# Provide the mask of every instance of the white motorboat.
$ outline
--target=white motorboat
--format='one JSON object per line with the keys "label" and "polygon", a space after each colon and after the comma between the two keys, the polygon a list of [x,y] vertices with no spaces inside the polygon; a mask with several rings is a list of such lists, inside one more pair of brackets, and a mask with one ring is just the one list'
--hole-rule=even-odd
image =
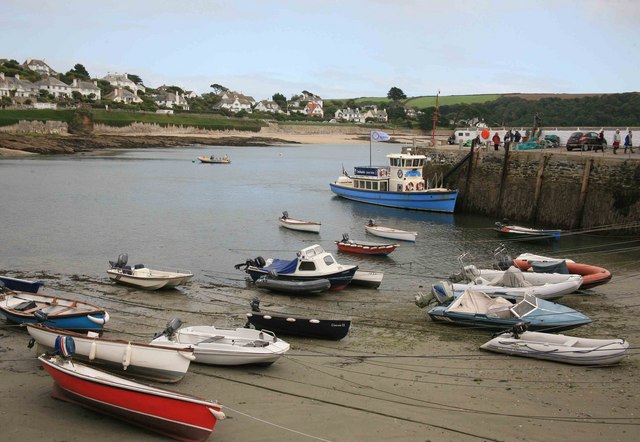
{"label": "white motorboat", "polygon": [[196,363],[231,366],[252,364],[263,365],[270,365],[291,349],[288,343],[276,337],[273,333],[266,330],[258,330],[246,328],[226,329],[209,326],[195,326],[180,328],[182,321],[175,319],[168,323],[167,328],[162,332],[156,335],[151,342],[152,345],[171,346],[182,348],[193,348]]}
{"label": "white motorboat", "polygon": [[293,230],[314,233],[319,233],[321,224],[320,222],[312,221],[307,221],[291,218],[288,216],[288,212],[284,211],[282,216],[279,219],[279,224],[283,227]]}
{"label": "white motorboat", "polygon": [[177,272],[156,270],[148,268],[142,264],[137,264],[132,267],[127,265],[128,258],[127,254],[121,254],[116,262],[110,261],[111,268],[107,272],[110,279],[118,283],[138,288],[149,290],[168,289],[183,285],[190,281],[193,276],[192,272]]}
{"label": "white motorboat", "polygon": [[596,339],[576,337],[558,334],[525,331],[520,333],[512,332],[502,334],[483,344],[480,348],[484,350],[512,355],[528,357],[578,365],[612,365],[618,363],[626,356],[630,344],[623,339]]}
{"label": "white motorboat", "polygon": [[415,242],[417,237],[418,233],[414,231],[409,231],[401,230],[396,228],[378,225],[373,222],[371,219],[365,227],[366,231],[371,234],[381,237],[398,240],[406,241]]}
{"label": "white motorboat", "polygon": [[195,359],[193,355],[193,350],[171,347],[154,346],[144,343],[139,343],[123,340],[101,338],[98,333],[90,332],[83,334],[37,324],[27,324],[27,330],[38,345],[38,354],[42,354],[42,349],[47,350],[54,349],[56,341],[59,336],[72,337],[75,344],[75,353],[74,358],[88,362],[119,374],[132,376],[158,382],[177,382],[185,376],[191,361]]}
{"label": "white motorboat", "polygon": [[355,285],[372,288],[376,288],[380,286],[383,278],[384,273],[379,271],[357,270],[352,278],[351,285]]}

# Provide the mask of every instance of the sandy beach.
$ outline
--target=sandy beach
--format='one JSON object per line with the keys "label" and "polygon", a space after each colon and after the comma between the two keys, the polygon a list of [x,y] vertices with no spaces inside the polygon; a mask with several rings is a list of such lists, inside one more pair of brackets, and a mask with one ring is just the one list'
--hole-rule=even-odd
{"label": "sandy beach", "polygon": [[[197,281],[179,291],[156,293],[139,291],[112,284],[107,277],[97,279],[79,275],[14,274],[46,281],[45,293],[74,292],[81,299],[103,305],[113,316],[105,336],[147,342],[171,317],[177,317],[190,324],[214,324],[220,327],[243,327],[250,299],[259,295],[263,311],[278,311],[301,315],[351,318],[353,323],[349,336],[338,342],[286,337],[293,350],[270,367],[224,368],[193,364],[182,382],[164,387],[222,402],[229,419],[219,422],[210,440],[227,441],[282,441],[315,440],[348,441],[381,440],[407,441],[514,440],[564,441],[569,440],[610,441],[636,441],[640,406],[640,382],[637,346],[640,336],[637,326],[638,299],[636,290],[640,277],[632,268],[617,270],[611,283],[561,299],[563,303],[590,315],[594,323],[565,333],[588,337],[623,337],[631,341],[631,354],[618,366],[606,368],[586,368],[482,352],[478,349],[491,335],[434,323],[413,302],[414,294],[428,287],[409,287],[401,291],[354,289],[304,299],[260,292],[253,288],[230,287]],[[85,441],[160,440],[159,436],[71,404],[50,398],[52,379],[37,366],[36,350],[27,348],[29,337],[25,330],[1,320],[0,324],[2,377],[0,382],[4,396],[0,409],[5,440]]]}

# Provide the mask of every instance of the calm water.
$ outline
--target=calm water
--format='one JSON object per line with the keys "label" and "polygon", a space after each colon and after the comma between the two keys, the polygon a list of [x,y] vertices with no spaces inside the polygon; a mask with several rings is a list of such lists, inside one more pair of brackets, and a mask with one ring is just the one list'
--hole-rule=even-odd
{"label": "calm water", "polygon": [[[197,280],[242,286],[244,275],[232,266],[255,256],[293,258],[297,250],[317,242],[334,254],[339,262],[356,263],[364,269],[384,270],[383,289],[413,288],[446,276],[457,269],[457,257],[463,250],[486,263],[500,242],[491,228],[495,220],[482,217],[425,213],[383,208],[346,201],[333,196],[327,185],[338,176],[343,165],[350,172],[355,165],[369,164],[369,144],[265,147],[153,149],[123,151],[116,156],[60,157],[0,160],[0,271],[49,272],[105,278],[109,260],[115,260],[120,253],[129,253],[129,264],[143,263],[151,267],[192,270]],[[512,254],[526,251],[557,256],[567,255],[589,263],[626,266],[637,262],[640,255],[635,248],[624,253],[620,250],[630,245],[623,237],[606,238],[575,236],[562,239],[559,244],[508,243]],[[364,226],[370,218],[381,224],[419,232],[417,243],[403,243],[390,257],[362,257],[338,253],[334,243],[345,231],[351,238],[384,241],[365,233]],[[277,219],[285,209],[291,217],[323,222],[320,235],[289,231],[278,226]],[[226,153],[233,159],[231,165],[207,165],[196,161],[198,155],[222,155]],[[385,154],[398,151],[398,145],[374,145],[373,164],[385,164]]]}

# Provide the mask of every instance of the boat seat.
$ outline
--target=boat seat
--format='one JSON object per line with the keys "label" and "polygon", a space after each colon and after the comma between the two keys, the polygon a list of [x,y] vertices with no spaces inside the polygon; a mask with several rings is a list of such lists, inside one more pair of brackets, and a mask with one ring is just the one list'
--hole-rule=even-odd
{"label": "boat seat", "polygon": [[254,341],[251,341],[244,345],[246,347],[255,347],[257,348],[266,347],[270,344],[266,341],[258,340]]}
{"label": "boat seat", "polygon": [[216,335],[211,337],[199,342],[202,343],[210,343],[219,341],[225,338],[224,337],[223,335]]}
{"label": "boat seat", "polygon": [[28,300],[30,301],[25,301],[18,304],[11,308],[14,309],[12,310],[28,313],[30,309],[31,310],[36,309],[38,308],[36,302],[32,300]]}

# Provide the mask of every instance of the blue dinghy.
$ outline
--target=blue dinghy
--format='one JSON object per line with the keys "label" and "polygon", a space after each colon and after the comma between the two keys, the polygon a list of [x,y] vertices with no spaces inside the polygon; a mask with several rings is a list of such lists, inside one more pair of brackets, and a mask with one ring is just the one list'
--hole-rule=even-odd
{"label": "blue dinghy", "polygon": [[24,292],[37,293],[39,290],[45,283],[40,281],[32,281],[0,275],[0,282],[7,288],[11,290]]}

